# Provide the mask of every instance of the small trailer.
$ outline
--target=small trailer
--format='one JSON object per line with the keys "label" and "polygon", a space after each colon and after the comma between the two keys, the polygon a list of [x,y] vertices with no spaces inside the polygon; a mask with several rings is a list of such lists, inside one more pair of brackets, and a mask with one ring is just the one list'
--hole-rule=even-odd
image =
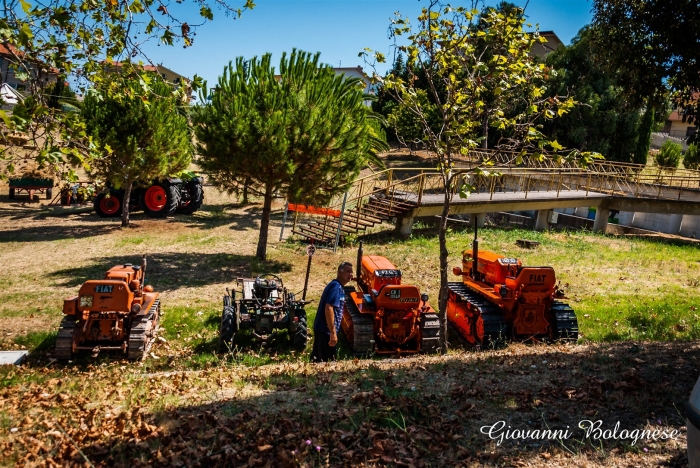
{"label": "small trailer", "polygon": [[15,199],[17,194],[26,193],[29,195],[29,200],[33,200],[33,198],[35,193],[41,193],[45,194],[45,198],[50,200],[53,195],[54,180],[50,178],[38,178],[23,177],[19,178],[9,178],[9,199]]}

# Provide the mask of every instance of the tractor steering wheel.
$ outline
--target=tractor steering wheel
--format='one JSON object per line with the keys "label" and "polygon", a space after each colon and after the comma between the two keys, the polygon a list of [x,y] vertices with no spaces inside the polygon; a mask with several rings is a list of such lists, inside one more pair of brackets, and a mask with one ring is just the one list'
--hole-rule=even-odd
{"label": "tractor steering wheel", "polygon": [[254,283],[257,288],[264,289],[269,289],[271,290],[276,289],[284,287],[282,281],[277,275],[272,274],[265,274],[257,276]]}

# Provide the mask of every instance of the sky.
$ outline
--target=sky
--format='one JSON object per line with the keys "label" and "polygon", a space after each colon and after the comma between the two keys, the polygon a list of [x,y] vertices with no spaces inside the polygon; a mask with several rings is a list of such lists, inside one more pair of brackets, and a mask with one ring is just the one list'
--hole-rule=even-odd
{"label": "sky", "polygon": [[[149,59],[189,78],[196,74],[208,81],[210,87],[215,83],[226,65],[240,55],[248,59],[269,52],[273,54],[273,63],[277,64],[282,53],[295,47],[310,52],[321,52],[321,61],[335,67],[366,67],[358,53],[365,47],[385,53],[390,61],[394,54],[387,30],[394,13],[399,12],[414,22],[422,8],[428,4],[426,0],[256,0],[254,10],[244,11],[242,17],[234,20],[214,8],[214,20],[196,29],[193,46],[186,49],[180,45],[159,47],[155,41],[146,44],[144,48]],[[592,2],[587,0],[513,0],[520,7],[527,5],[525,13],[533,30],[537,25],[541,31],[554,31],[564,44],[568,44],[581,28],[591,21]],[[196,18],[199,14],[194,2],[186,2],[181,5],[171,2],[170,9],[181,17]],[[228,0],[229,4],[235,6],[242,5],[244,0]],[[376,68],[379,73],[384,73],[390,64]],[[452,4],[468,6],[472,3],[456,1]],[[489,0],[485,3],[492,6],[497,1]]]}

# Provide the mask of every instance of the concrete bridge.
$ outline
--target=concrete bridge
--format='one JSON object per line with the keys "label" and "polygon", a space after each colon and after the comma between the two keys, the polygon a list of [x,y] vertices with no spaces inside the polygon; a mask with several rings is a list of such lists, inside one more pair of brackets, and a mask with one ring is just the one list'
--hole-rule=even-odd
{"label": "concrete bridge", "polygon": [[[514,165],[512,155],[490,152],[481,152],[469,160],[459,161],[453,172],[458,176],[455,191],[463,184],[469,184],[473,189],[468,198],[460,198],[456,192],[451,198],[450,215],[472,215],[476,222],[482,224],[486,213],[506,211],[537,211],[535,229],[547,229],[553,217],[552,210],[565,208],[596,207],[594,231],[605,231],[611,211],[700,216],[700,171],[662,169],[630,164],[607,162],[596,162],[585,168],[555,164],[551,161],[528,157]],[[294,222],[293,233],[324,243],[338,242],[344,236],[362,231],[382,221],[395,220],[398,232],[409,235],[415,219],[441,215],[444,199],[444,183],[441,175],[432,168],[394,168],[382,171],[360,179],[350,186],[342,199],[330,204],[328,212],[341,214],[303,223]],[[488,164],[489,175],[476,175],[474,169]]]}

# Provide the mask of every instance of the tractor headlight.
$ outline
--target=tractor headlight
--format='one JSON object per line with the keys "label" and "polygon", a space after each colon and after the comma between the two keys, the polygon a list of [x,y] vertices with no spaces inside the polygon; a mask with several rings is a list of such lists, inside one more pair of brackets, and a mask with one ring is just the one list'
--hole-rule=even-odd
{"label": "tractor headlight", "polygon": [[79,300],[79,304],[81,308],[88,308],[92,307],[93,303],[93,297],[91,296],[80,296]]}

